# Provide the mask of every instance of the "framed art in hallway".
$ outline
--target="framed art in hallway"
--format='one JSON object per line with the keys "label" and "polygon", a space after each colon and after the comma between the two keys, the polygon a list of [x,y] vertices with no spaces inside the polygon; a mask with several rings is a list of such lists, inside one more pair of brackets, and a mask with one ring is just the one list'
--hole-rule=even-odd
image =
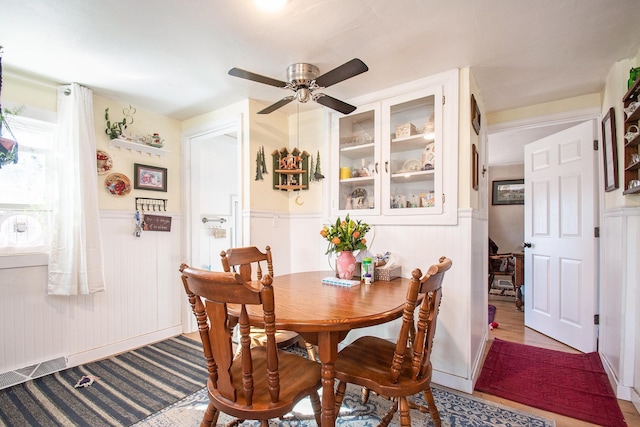
{"label": "framed art in hallway", "polygon": [[516,180],[505,180],[493,181],[492,202],[493,205],[511,205],[524,204],[524,179],[520,179]]}
{"label": "framed art in hallway", "polygon": [[618,165],[617,146],[615,126],[615,113],[613,108],[610,108],[602,122],[603,157],[604,165],[604,181],[605,191],[608,192],[616,190],[619,186],[618,177]]}
{"label": "framed art in hallway", "polygon": [[135,163],[134,166],[134,188],[138,189],[167,192],[167,169],[153,166],[149,166]]}

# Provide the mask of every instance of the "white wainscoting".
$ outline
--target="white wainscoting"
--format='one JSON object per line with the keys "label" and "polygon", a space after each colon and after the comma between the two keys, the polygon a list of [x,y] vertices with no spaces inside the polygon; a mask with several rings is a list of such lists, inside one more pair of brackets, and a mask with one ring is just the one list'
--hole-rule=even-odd
{"label": "white wainscoting", "polygon": [[[389,251],[397,255],[402,265],[402,275],[409,278],[413,268],[420,267],[423,271],[444,255],[452,259],[453,265],[445,280],[441,307],[432,357],[435,383],[467,392],[473,392],[474,379],[483,353],[487,335],[487,294],[486,253],[487,247],[486,218],[471,210],[461,210],[458,214],[458,224],[453,226],[377,225],[367,235],[372,254]],[[269,245],[273,250],[275,275],[301,271],[331,269],[324,252],[328,244],[318,235],[323,223],[327,221],[321,214],[297,214],[269,212],[252,212],[249,219],[251,226],[250,244],[262,247]],[[343,342],[348,343],[364,332],[394,339],[397,335],[397,324],[390,323],[373,328],[354,331]],[[472,241],[479,243],[471,246]]]}
{"label": "white wainscoting", "polygon": [[640,264],[638,255],[640,251],[640,208],[634,207],[614,209],[604,212],[600,235],[601,275],[599,307],[600,319],[599,350],[604,366],[615,389],[617,398],[628,400],[636,399],[640,390],[640,332],[638,308],[640,303],[640,291],[638,287],[640,276]]}
{"label": "white wainscoting", "polygon": [[104,250],[106,291],[84,296],[47,296],[47,266],[4,269],[0,278],[0,329],[2,344],[0,348],[0,373],[62,357],[68,359],[68,366],[74,366],[176,335],[182,332],[180,313],[184,293],[178,269],[181,261],[181,217],[167,213],[163,215],[172,216],[171,232],[157,232],[145,231],[140,238],[134,236],[134,212],[103,211],[101,216]]}

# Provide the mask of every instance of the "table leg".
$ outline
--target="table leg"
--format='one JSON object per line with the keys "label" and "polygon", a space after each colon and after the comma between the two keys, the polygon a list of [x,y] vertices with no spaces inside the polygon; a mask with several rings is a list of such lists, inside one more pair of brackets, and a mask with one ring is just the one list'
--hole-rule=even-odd
{"label": "table leg", "polygon": [[334,391],[335,377],[334,364],[337,359],[338,345],[340,338],[338,332],[318,332],[318,353],[322,366],[321,370],[322,380],[322,410],[321,427],[334,427],[336,415],[335,410],[335,395]]}

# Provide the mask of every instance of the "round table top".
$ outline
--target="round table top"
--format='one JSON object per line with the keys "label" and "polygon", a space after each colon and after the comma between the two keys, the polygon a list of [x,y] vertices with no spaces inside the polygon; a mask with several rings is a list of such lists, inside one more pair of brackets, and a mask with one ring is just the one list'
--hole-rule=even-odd
{"label": "round table top", "polygon": [[[305,332],[334,331],[348,331],[352,329],[382,324],[400,317],[404,308],[409,279],[399,278],[389,281],[376,281],[370,285],[361,284],[350,287],[326,284],[321,281],[326,277],[334,277],[333,271],[316,271],[275,276],[273,282],[275,305],[276,328]],[[262,318],[261,308],[246,306],[253,323],[259,323]]]}

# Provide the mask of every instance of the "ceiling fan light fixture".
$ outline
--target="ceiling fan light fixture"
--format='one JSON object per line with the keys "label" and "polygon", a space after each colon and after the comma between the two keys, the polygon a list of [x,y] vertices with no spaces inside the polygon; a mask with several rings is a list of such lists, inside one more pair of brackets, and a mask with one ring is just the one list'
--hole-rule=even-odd
{"label": "ceiling fan light fixture", "polygon": [[284,8],[288,0],[253,0],[256,7],[261,10],[267,12],[276,12]]}
{"label": "ceiling fan light fixture", "polygon": [[308,102],[311,98],[311,94],[308,88],[304,87],[302,87],[297,90],[296,94],[296,98],[299,102],[304,103]]}

